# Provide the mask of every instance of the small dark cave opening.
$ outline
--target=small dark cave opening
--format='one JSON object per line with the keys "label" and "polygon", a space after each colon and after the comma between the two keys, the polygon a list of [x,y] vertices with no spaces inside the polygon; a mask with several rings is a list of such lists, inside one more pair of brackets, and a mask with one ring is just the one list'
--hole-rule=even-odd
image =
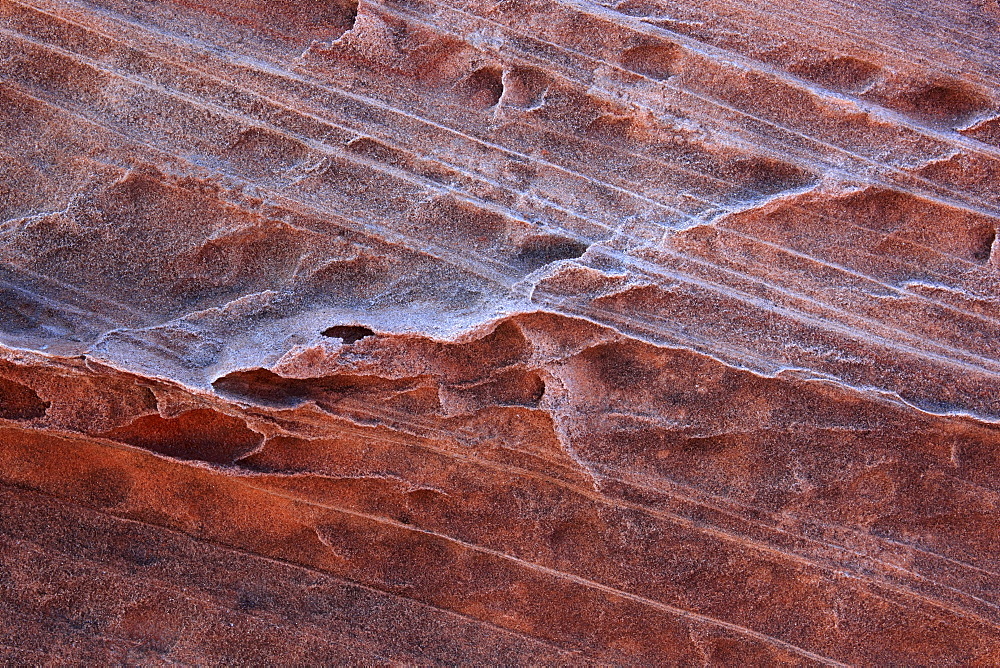
{"label": "small dark cave opening", "polygon": [[345,325],[340,325],[327,328],[322,333],[323,337],[338,338],[345,344],[352,344],[360,340],[375,334],[375,332],[369,328],[361,326]]}

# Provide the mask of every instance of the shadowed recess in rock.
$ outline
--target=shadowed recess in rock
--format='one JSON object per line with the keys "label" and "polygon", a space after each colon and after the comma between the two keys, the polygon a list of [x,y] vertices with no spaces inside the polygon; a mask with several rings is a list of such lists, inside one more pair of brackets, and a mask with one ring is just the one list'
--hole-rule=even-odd
{"label": "shadowed recess in rock", "polygon": [[29,420],[44,417],[51,402],[43,401],[33,389],[15,381],[0,377],[0,418],[11,420]]}
{"label": "shadowed recess in rock", "polygon": [[340,339],[345,344],[349,345],[367,337],[372,336],[376,333],[367,327],[354,325],[339,325],[327,328],[322,333],[323,336]]}
{"label": "shadowed recess in rock", "polygon": [[263,436],[249,429],[243,420],[208,409],[193,409],[165,419],[159,415],[146,415],[100,436],[171,457],[220,464],[230,464],[256,449],[263,440]]}

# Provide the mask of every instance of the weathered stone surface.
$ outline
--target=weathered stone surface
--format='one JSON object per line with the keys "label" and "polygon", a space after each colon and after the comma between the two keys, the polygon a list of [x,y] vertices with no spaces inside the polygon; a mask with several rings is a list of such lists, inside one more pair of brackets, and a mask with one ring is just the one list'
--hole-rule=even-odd
{"label": "weathered stone surface", "polygon": [[589,0],[493,2],[0,0],[0,658],[13,665],[631,664],[636,665],[995,665],[1000,663],[1000,266],[995,251],[1000,202],[1000,13],[995,2],[888,3]]}

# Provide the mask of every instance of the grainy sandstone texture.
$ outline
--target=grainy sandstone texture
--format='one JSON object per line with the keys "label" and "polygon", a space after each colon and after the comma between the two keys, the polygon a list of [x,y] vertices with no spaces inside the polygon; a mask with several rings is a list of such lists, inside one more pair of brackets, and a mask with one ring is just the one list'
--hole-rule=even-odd
{"label": "grainy sandstone texture", "polygon": [[994,254],[1000,209],[1000,8],[994,0],[708,0],[0,0],[0,662],[12,665],[624,664],[629,665],[1000,665],[1000,259]]}

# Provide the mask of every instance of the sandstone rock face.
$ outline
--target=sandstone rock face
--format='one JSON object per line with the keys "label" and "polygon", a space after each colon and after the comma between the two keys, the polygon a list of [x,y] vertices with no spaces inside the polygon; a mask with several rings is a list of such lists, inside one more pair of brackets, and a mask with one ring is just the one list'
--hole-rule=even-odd
{"label": "sandstone rock face", "polygon": [[628,664],[632,665],[1000,665],[1000,260],[995,255],[1000,206],[1000,12],[996,1],[684,0],[235,0],[0,0],[0,657],[10,665]]}

